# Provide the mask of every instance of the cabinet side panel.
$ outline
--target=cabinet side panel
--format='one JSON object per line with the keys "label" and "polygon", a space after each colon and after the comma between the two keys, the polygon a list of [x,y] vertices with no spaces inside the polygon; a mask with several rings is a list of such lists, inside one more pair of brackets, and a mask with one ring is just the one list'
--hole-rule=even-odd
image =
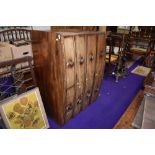
{"label": "cabinet side panel", "polygon": [[32,48],[34,56],[34,61],[35,73],[37,81],[42,97],[45,107],[46,111],[61,124],[65,123],[61,114],[62,112],[63,98],[64,100],[63,93],[63,89],[62,70],[62,64],[60,66],[60,61],[63,63],[60,53],[60,51],[57,51],[56,35],[55,33],[38,31],[33,31],[32,34]]}
{"label": "cabinet side panel", "polygon": [[[64,124],[64,114],[63,116],[64,111],[65,95],[65,88],[64,83],[65,73],[64,69],[65,67],[64,58],[64,54],[62,45],[61,40],[62,42],[61,37],[57,37],[59,36],[55,33],[51,33],[50,37],[49,48],[50,51],[49,56],[51,58],[49,67],[50,66],[49,70],[51,74],[50,73],[49,80],[49,85],[51,85],[51,89],[49,95],[51,100],[53,104],[53,107],[52,107],[55,113],[56,118],[57,120],[60,124]],[[56,109],[56,111],[55,111],[54,109]]]}
{"label": "cabinet side panel", "polygon": [[48,68],[48,53],[49,55],[48,48],[48,33],[46,32],[36,31],[32,31],[32,47],[34,63],[34,69],[37,82],[37,84],[39,87],[41,94],[46,110],[48,110],[49,109],[48,104],[48,96],[46,92],[47,92],[46,85],[46,70],[47,72],[46,68]]}

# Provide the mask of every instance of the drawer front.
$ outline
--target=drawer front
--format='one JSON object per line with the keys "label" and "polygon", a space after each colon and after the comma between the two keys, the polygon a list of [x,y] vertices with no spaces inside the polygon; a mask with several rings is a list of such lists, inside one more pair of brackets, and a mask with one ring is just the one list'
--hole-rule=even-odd
{"label": "drawer front", "polygon": [[101,35],[98,35],[97,48],[97,55],[96,70],[95,68],[96,73],[94,73],[98,75],[96,76],[103,76],[105,63],[105,53],[106,55],[105,48],[105,36],[103,34],[99,34]]}
{"label": "drawer front", "polygon": [[32,46],[30,45],[22,45],[24,46],[15,47],[17,46],[12,46],[13,58],[16,58],[14,59],[19,58],[26,56],[32,56],[33,58],[32,50]]}
{"label": "drawer front", "polygon": [[74,103],[75,92],[75,88],[73,87],[68,89],[67,88],[66,95],[66,100],[64,108],[64,119],[66,123],[73,115]]}
{"label": "drawer front", "polygon": [[75,50],[74,37],[68,37],[64,38],[64,47],[65,59],[66,75],[66,88],[70,88],[73,87],[74,83],[75,85]]}

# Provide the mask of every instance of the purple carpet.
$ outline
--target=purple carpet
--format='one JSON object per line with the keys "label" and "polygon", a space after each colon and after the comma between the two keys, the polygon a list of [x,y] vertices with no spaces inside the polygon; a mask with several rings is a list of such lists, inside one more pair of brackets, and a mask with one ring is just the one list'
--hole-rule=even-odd
{"label": "purple carpet", "polygon": [[128,69],[129,73],[128,77],[122,78],[120,79],[118,83],[115,82],[115,78],[113,76],[105,77],[103,79],[100,91],[100,95],[96,101],[75,117],[73,118],[62,127],[57,124],[53,119],[49,118],[48,119],[50,126],[51,129],[112,129],[117,122],[128,107],[135,96],[138,92],[143,86],[144,77],[134,74],[130,73],[140,62],[138,61]]}

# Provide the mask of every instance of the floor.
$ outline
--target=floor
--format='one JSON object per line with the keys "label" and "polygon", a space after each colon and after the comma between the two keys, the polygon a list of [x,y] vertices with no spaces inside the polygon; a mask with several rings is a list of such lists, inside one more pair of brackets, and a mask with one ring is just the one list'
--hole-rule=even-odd
{"label": "floor", "polygon": [[[129,75],[125,78],[121,78],[118,83],[115,82],[115,78],[113,76],[109,77],[104,77],[101,87],[100,91],[100,95],[96,101],[90,105],[83,111],[75,117],[73,118],[69,121],[63,126],[61,126],[55,122],[52,118],[48,118],[51,130],[52,129],[111,129],[116,127],[117,128],[130,128],[129,126],[125,126],[125,123],[122,123],[122,122],[126,122],[132,114],[131,113],[136,106],[138,109],[138,105],[136,103],[132,105],[131,103],[135,97],[138,92],[142,89],[145,77],[134,74],[130,73],[136,66],[140,64],[138,61],[130,67],[128,69]],[[131,106],[131,110],[128,110],[131,112],[125,116],[122,114]],[[124,121],[121,121],[120,125],[115,126],[120,119],[122,115],[124,116]],[[131,121],[133,119],[133,115],[132,117]]]}

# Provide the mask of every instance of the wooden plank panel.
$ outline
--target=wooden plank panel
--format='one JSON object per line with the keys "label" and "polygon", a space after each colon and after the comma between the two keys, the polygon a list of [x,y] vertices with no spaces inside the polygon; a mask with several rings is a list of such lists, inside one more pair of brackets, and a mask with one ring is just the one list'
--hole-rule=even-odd
{"label": "wooden plank panel", "polygon": [[94,84],[93,89],[91,102],[94,102],[98,96],[99,91],[101,83],[103,79],[104,70],[105,64],[105,52],[106,54],[105,49],[105,36],[104,34],[100,34],[99,36],[98,34],[97,43],[97,51],[96,58],[97,56],[96,60],[97,58],[96,63],[96,65],[94,77]]}
{"label": "wooden plank panel", "polygon": [[93,78],[95,70],[96,53],[96,35],[88,35],[87,40],[87,69],[86,78],[90,78],[90,81],[89,82],[91,86],[93,82]]}
{"label": "wooden plank panel", "polygon": [[95,77],[94,82],[94,86],[92,94],[91,103],[93,103],[97,98],[99,94],[101,83],[103,79],[104,78],[99,77]]}
{"label": "wooden plank panel", "polygon": [[85,36],[83,35],[81,36],[76,36],[75,39],[76,56],[76,97],[75,102],[74,115],[75,115],[80,112],[82,105],[84,93],[85,80],[86,58],[86,45]]}
{"label": "wooden plank panel", "polygon": [[103,76],[105,63],[105,56],[106,52],[105,47],[105,35],[104,34],[100,34],[99,36],[98,34],[97,49],[97,58],[96,69],[95,70],[97,75],[102,76]]}
{"label": "wooden plank panel", "polygon": [[[45,108],[49,115],[57,120],[60,124],[64,124],[64,116],[62,111],[64,110],[64,95],[65,97],[64,88],[64,70],[63,68],[64,64],[63,57],[64,57],[62,49],[61,51],[62,46],[60,41],[59,39],[57,43],[56,40],[56,35],[57,34],[53,33],[38,31],[32,31],[32,45],[34,60],[34,67],[37,83],[39,87]],[[60,49],[57,48],[61,47],[60,48]]]}
{"label": "wooden plank panel", "polygon": [[95,71],[96,59],[96,39],[97,39],[95,34],[91,35],[87,35],[87,57],[86,72],[86,81],[85,94],[83,106],[83,109],[87,107],[89,105],[91,98],[93,86],[94,76]]}
{"label": "wooden plank panel", "polygon": [[65,122],[66,122],[72,117],[73,113],[74,104],[75,94],[75,88],[73,87],[68,89],[67,90],[66,96],[67,95],[65,104],[64,115]]}
{"label": "wooden plank panel", "polygon": [[65,53],[66,65],[66,76],[67,88],[68,88],[72,87],[75,83],[75,75],[74,77],[75,73],[75,54],[74,41],[74,37],[68,37],[64,38],[64,49]]}

